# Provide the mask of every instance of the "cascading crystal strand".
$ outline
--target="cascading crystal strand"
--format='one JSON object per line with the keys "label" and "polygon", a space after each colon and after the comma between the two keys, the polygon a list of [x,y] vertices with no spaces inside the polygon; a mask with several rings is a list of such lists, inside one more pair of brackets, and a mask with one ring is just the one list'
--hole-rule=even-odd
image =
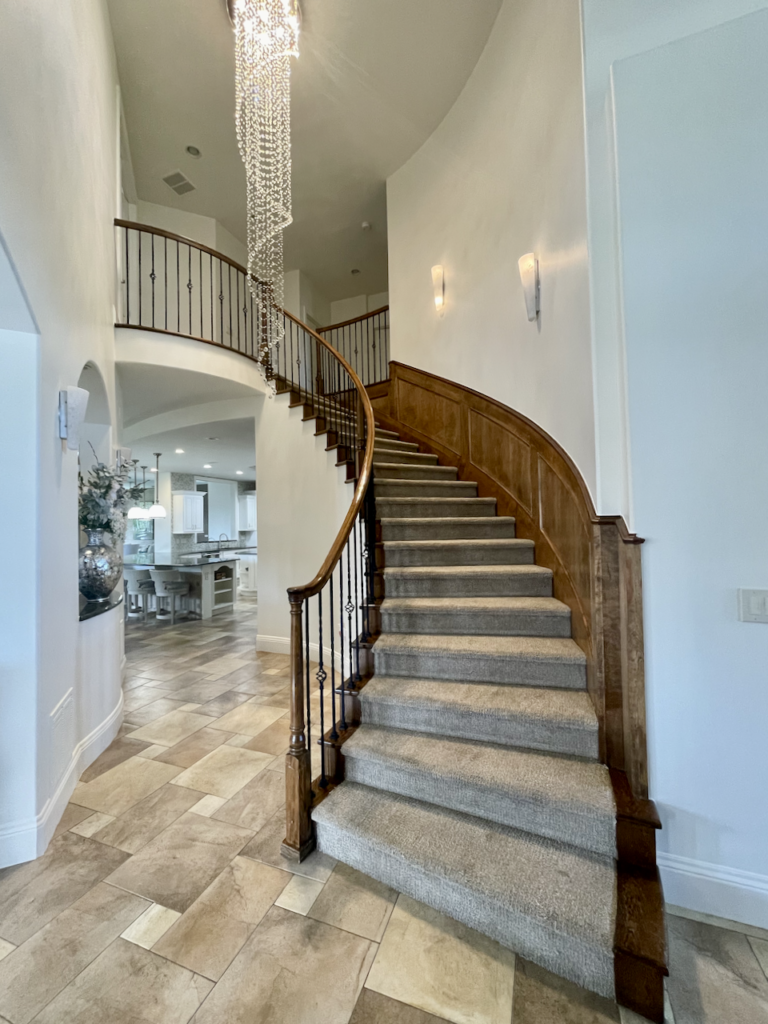
{"label": "cascading crystal strand", "polygon": [[283,230],[291,221],[290,94],[290,57],[298,55],[299,16],[296,0],[235,0],[232,11],[235,31],[236,77],[236,123],[239,148],[246,168],[247,192],[247,230],[249,285],[258,308],[259,357],[268,379],[273,377],[280,345],[285,332],[282,310],[284,297]]}

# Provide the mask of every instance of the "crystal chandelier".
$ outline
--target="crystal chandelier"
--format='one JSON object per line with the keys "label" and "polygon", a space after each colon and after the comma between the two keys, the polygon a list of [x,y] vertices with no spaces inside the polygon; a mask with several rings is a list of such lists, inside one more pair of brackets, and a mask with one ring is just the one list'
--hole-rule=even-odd
{"label": "crystal chandelier", "polygon": [[298,55],[299,14],[296,0],[235,0],[230,5],[235,32],[236,76],[236,125],[239,148],[246,168],[247,192],[247,232],[249,284],[259,316],[259,358],[269,380],[284,331],[282,311],[284,297],[283,230],[291,221],[290,96],[290,57]]}

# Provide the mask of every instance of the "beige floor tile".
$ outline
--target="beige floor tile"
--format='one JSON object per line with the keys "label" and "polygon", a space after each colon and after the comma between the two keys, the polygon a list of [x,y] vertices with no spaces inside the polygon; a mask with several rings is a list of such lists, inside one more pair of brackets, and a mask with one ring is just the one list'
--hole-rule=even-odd
{"label": "beige floor tile", "polygon": [[161,754],[165,754],[169,749],[167,746],[160,744],[152,744],[139,752],[137,756],[153,759]]}
{"label": "beige floor tile", "polygon": [[274,772],[264,770],[213,813],[217,820],[225,821],[258,832],[272,816],[284,807],[285,797],[285,782],[283,777]]}
{"label": "beige floor tile", "polygon": [[217,719],[180,708],[169,713],[131,734],[131,738],[140,739],[153,744],[161,744],[167,747],[172,747],[194,733],[207,726],[211,726]]}
{"label": "beige floor tile", "polygon": [[224,745],[214,750],[174,779],[174,784],[229,799],[268,765],[272,759],[267,754]]}
{"label": "beige floor tile", "polygon": [[190,811],[205,817],[210,817],[223,806],[227,803],[226,799],[212,795],[206,795],[189,809]]}
{"label": "beige floor tile", "polygon": [[0,937],[17,945],[22,943],[75,902],[126,860],[127,854],[90,839],[65,832],[52,842],[43,856],[33,861],[0,871]]}
{"label": "beige floor tile", "polygon": [[246,858],[236,857],[161,940],[154,947],[154,951],[215,981],[219,979],[285,886],[286,882],[285,873]]}
{"label": "beige floor tile", "polygon": [[258,750],[275,755],[283,754],[287,751],[290,740],[290,724],[287,716],[274,722],[250,740],[248,744],[248,749]]}
{"label": "beige floor tile", "polygon": [[79,781],[84,783],[91,782],[110,769],[132,757],[143,753],[147,746],[146,743],[124,736],[118,736],[110,745],[82,774]]}
{"label": "beige floor tile", "polygon": [[263,919],[196,1016],[194,1024],[320,1024],[347,1024],[368,970],[376,946],[368,941],[274,906]]}
{"label": "beige floor tile", "polygon": [[166,784],[140,801],[113,822],[98,833],[96,838],[102,842],[132,854],[136,853],[201,799],[202,794]]}
{"label": "beige floor tile", "polygon": [[129,715],[133,712],[157,700],[168,698],[168,691],[154,686],[150,682],[145,684],[134,688],[124,693],[123,710],[124,715]]}
{"label": "beige floor tile", "polygon": [[[618,1007],[619,1017],[621,1024],[649,1024],[647,1018],[641,1016],[633,1011],[623,1007]],[[665,988],[664,999],[664,1024],[676,1024],[668,994]]]}
{"label": "beige floor tile", "polygon": [[118,938],[36,1017],[35,1024],[130,1024],[187,1024],[210,991],[211,982],[134,944]]}
{"label": "beige floor tile", "polygon": [[761,969],[747,936],[734,931],[728,931],[700,922],[669,916],[667,920],[670,948],[670,964],[669,993],[676,1024],[737,1024],[764,1024],[768,1019],[768,980]]}
{"label": "beige floor tile", "polygon": [[192,701],[201,703],[205,703],[232,689],[231,685],[226,678],[216,680],[208,675],[175,691],[174,696],[181,698],[188,702]]}
{"label": "beige floor tile", "polygon": [[211,661],[206,664],[203,669],[210,678],[220,678],[242,668],[247,667],[249,663],[227,655],[222,655],[221,657]]}
{"label": "beige floor tile", "polygon": [[13,955],[0,963],[0,1012],[17,1024],[26,1024],[112,942],[132,922],[143,913],[147,905],[145,900],[100,882],[91,890],[18,948]]}
{"label": "beige floor tile", "polygon": [[761,939],[750,937],[749,942],[762,969],[768,979],[768,941]]}
{"label": "beige floor tile", "polygon": [[195,711],[199,709],[202,705],[199,703],[193,702],[189,702],[183,705],[179,710],[182,711]]}
{"label": "beige floor tile", "polygon": [[399,894],[387,886],[339,862],[335,868],[309,913],[310,917],[377,942],[381,941]]}
{"label": "beige floor tile", "polygon": [[257,735],[277,720],[285,716],[286,712],[281,708],[274,708],[267,705],[254,705],[249,702],[240,706],[218,719],[215,727],[238,734],[243,734],[253,737]]}
{"label": "beige floor tile", "polygon": [[[439,1018],[409,1005],[394,1000],[368,989],[364,988],[359,997],[349,1024],[442,1024],[445,1018]],[[561,1024],[560,1021],[541,1020],[540,1024]]]}
{"label": "beige floor tile", "polygon": [[486,937],[401,894],[394,909],[366,984],[368,988],[458,1024],[508,1024],[511,1019],[515,968],[514,954]]}
{"label": "beige floor tile", "polygon": [[200,713],[216,717],[220,717],[242,704],[246,702],[249,698],[247,694],[237,692],[233,690],[227,690],[219,696],[209,701],[201,706]]}
{"label": "beige floor tile", "polygon": [[166,749],[166,753],[156,755],[155,759],[162,762],[176,765],[182,768],[188,768],[200,760],[213,750],[225,743],[233,734],[216,729],[204,728],[172,747]]}
{"label": "beige floor tile", "polygon": [[330,877],[336,862],[333,858],[316,851],[300,863],[284,858],[281,854],[281,845],[285,837],[285,811],[278,811],[243,850],[241,854],[279,868],[324,882]]}
{"label": "beige floor tile", "polygon": [[170,825],[138,853],[109,876],[110,882],[162,905],[184,913],[239,852],[251,836],[250,831],[188,812]]}
{"label": "beige floor tile", "polygon": [[106,772],[90,783],[76,785],[71,802],[118,817],[135,804],[174,778],[181,771],[178,767],[139,757],[133,757]]}
{"label": "beige floor tile", "polygon": [[77,824],[85,818],[89,816],[93,813],[90,809],[69,802],[66,807],[58,824],[54,833],[54,839],[64,832],[68,831],[72,826]]}
{"label": "beige floor tile", "polygon": [[115,820],[114,816],[101,812],[95,812],[87,818],[71,828],[70,831],[78,835],[86,837],[90,837]]}
{"label": "beige floor tile", "polygon": [[288,884],[275,902],[275,905],[299,914],[306,916],[322,891],[324,883],[301,875],[293,875]]}
{"label": "beige floor tile", "polygon": [[665,908],[668,915],[679,917],[708,924],[721,929],[736,931],[745,935],[762,939],[768,942],[768,930],[755,926],[696,911],[670,904],[666,904]]}
{"label": "beige floor tile", "polygon": [[122,933],[121,937],[146,949],[150,949],[182,915],[178,912],[156,903],[154,903]]}
{"label": "beige floor tile", "polygon": [[134,731],[153,722],[180,707],[187,702],[188,698],[176,699],[175,693],[172,699],[170,695],[146,705],[124,716],[124,723],[134,727]]}
{"label": "beige floor tile", "polygon": [[12,952],[17,948],[13,943],[8,942],[4,939],[0,939],[0,961],[4,959]]}
{"label": "beige floor tile", "polygon": [[513,1021],[517,1024],[545,1024],[551,1020],[567,1024],[620,1024],[619,1010],[615,1003],[569,982],[518,956],[515,970]]}
{"label": "beige floor tile", "polygon": [[249,746],[252,741],[253,737],[249,735],[238,734],[234,734],[226,741],[228,746],[243,747]]}

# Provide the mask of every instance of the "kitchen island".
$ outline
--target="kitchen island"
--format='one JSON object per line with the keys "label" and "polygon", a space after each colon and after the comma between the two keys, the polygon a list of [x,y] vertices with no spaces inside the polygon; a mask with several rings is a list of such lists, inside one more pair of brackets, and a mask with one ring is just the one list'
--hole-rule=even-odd
{"label": "kitchen island", "polygon": [[238,558],[221,555],[201,555],[183,555],[174,560],[162,560],[158,558],[151,562],[139,555],[127,556],[124,560],[124,565],[134,568],[152,570],[177,570],[190,585],[189,599],[199,600],[201,618],[209,620],[217,609],[230,608],[237,602],[237,568]]}

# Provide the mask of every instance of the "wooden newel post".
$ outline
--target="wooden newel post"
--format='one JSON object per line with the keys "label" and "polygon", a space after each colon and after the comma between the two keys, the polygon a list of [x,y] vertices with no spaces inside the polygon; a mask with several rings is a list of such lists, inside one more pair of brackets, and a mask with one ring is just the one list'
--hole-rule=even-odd
{"label": "wooden newel post", "polygon": [[310,812],[311,808],[311,759],[306,740],[305,723],[304,663],[302,637],[302,614],[303,602],[291,596],[290,602],[291,620],[290,647],[291,655],[290,747],[286,755],[286,835],[281,851],[286,858],[301,861],[313,850],[314,842]]}

